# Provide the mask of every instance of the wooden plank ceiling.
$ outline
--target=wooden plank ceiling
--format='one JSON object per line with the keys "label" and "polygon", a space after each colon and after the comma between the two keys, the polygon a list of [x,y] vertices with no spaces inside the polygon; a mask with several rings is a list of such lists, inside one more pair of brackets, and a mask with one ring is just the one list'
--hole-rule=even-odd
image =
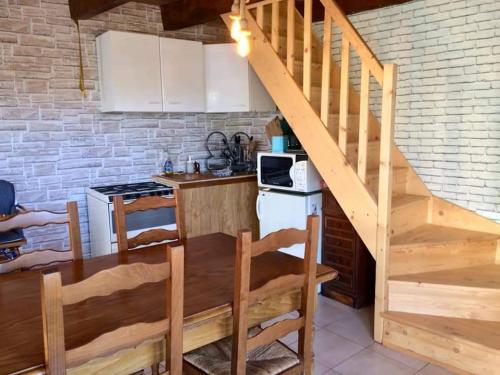
{"label": "wooden plank ceiling", "polygon": [[[230,11],[233,0],[136,0],[136,2],[150,4],[159,6],[161,9],[163,24],[165,30],[174,30],[205,23],[218,19],[219,15]],[[106,11],[129,2],[131,0],[69,0],[70,13],[73,19],[88,19]],[[408,2],[409,0],[335,0],[347,15],[367,10]],[[319,0],[314,0],[314,21],[318,21],[323,19],[323,8]],[[296,0],[298,10],[302,8],[303,0]],[[251,3],[260,1],[258,0],[252,0]]]}

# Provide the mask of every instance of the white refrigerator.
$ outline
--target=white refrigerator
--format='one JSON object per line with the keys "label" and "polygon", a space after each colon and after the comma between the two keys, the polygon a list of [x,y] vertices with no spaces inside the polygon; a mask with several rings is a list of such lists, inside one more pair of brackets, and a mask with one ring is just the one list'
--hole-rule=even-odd
{"label": "white refrigerator", "polygon": [[[259,194],[257,200],[257,214],[260,225],[260,237],[263,238],[268,234],[277,230],[291,228],[306,229],[307,215],[316,214],[322,219],[321,211],[322,207],[322,196],[321,192],[307,193],[291,193],[286,191],[268,190],[259,190]],[[304,245],[302,244],[279,250],[304,259]],[[317,261],[321,264],[321,238],[322,224],[320,227],[318,237],[318,242]]]}

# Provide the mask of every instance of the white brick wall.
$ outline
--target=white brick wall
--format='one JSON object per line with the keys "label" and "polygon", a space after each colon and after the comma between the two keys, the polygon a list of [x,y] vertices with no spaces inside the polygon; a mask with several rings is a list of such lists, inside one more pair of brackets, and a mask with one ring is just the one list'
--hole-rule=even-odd
{"label": "white brick wall", "polygon": [[[409,3],[361,13],[350,17],[351,21],[382,63],[397,63],[399,67],[396,126],[396,142],[427,185],[435,194],[500,222],[500,0],[416,0]],[[334,40],[333,50],[338,59],[338,44]],[[322,35],[322,23],[314,26],[318,33]]]}
{"label": "white brick wall", "polygon": [[[245,131],[259,139],[263,140],[263,126],[275,114],[184,114],[180,113],[160,114],[99,114],[99,99],[95,45],[95,36],[109,29],[141,32],[209,42],[227,42],[227,30],[221,25],[205,25],[170,33],[162,33],[161,17],[158,8],[131,3],[81,23],[85,71],[88,95],[83,99],[78,88],[78,40],[75,26],[69,15],[67,0],[0,0],[0,179],[10,180],[15,184],[20,202],[30,207],[59,209],[66,200],[75,200],[79,202],[85,254],[89,254],[88,241],[88,226],[84,188],[93,185],[148,180],[150,175],[159,171],[164,160],[163,151],[167,148],[178,167],[182,167],[189,154],[198,159],[205,159],[204,139],[212,130],[224,130],[229,136],[238,131]],[[64,237],[64,232],[49,233],[44,229],[31,232],[36,243],[33,247],[61,247],[60,239]],[[266,142],[261,142],[261,147],[267,147]]]}

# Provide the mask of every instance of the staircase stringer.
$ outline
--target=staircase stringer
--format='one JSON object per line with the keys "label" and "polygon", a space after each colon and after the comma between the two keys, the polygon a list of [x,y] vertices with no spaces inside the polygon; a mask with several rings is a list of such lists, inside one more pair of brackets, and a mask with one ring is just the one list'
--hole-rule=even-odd
{"label": "staircase stringer", "polygon": [[[313,162],[364,242],[372,254],[376,259],[377,229],[377,206],[374,200],[330,135],[321,120],[304,95],[302,90],[289,73],[286,66],[275,52],[266,36],[253,18],[249,16],[248,20],[249,28],[252,34],[251,41],[252,48],[248,58],[252,66],[299,139]],[[230,27],[229,14],[221,15],[226,24]]]}

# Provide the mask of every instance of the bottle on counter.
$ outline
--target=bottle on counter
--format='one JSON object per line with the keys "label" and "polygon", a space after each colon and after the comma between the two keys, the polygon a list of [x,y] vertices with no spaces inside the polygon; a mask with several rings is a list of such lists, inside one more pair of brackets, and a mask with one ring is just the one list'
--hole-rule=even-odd
{"label": "bottle on counter", "polygon": [[164,172],[166,175],[170,175],[174,173],[173,163],[170,158],[169,155],[168,151],[165,151],[166,156],[166,160],[164,164]]}
{"label": "bottle on counter", "polygon": [[187,162],[186,163],[186,173],[191,174],[195,172],[194,163],[195,163],[192,159],[190,154]]}

